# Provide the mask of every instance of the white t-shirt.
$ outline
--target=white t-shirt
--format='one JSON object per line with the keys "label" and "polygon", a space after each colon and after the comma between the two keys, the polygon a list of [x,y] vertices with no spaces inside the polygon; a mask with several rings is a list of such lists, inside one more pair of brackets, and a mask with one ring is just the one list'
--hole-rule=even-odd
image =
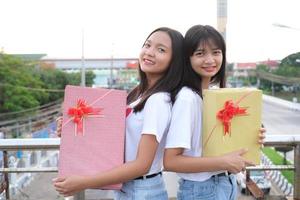
{"label": "white t-shirt", "polygon": [[[126,121],[126,135],[125,160],[126,162],[131,161],[136,159],[138,147],[142,134],[148,134],[155,135],[157,142],[158,140],[159,145],[157,149],[156,154],[151,167],[148,174],[153,174],[161,171],[163,163],[163,155],[166,137],[169,127],[171,119],[171,113],[172,103],[171,105],[169,94],[164,92],[160,92],[152,95],[148,98],[142,111],[135,113],[133,111],[127,116]],[[139,99],[129,105],[132,108],[141,100]]]}
{"label": "white t-shirt", "polygon": [[[202,100],[200,96],[196,93],[187,87],[183,87],[178,94],[175,102],[172,109],[172,117],[166,143],[166,148],[184,148],[183,155],[194,157],[198,157],[202,155]],[[180,177],[187,180],[198,181],[204,181],[208,179],[213,175],[220,173],[220,171],[216,172],[210,172],[188,173],[177,173]]]}

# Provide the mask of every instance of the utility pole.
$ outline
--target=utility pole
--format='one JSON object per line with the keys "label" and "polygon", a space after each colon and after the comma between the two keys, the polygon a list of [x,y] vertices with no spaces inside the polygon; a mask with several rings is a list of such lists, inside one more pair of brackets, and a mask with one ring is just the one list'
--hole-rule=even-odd
{"label": "utility pole", "polygon": [[111,60],[110,72],[110,76],[109,87],[112,88],[113,86],[113,67],[114,63],[113,58],[114,60],[113,54],[114,54],[113,50],[114,46],[114,43],[112,43],[112,47]]}
{"label": "utility pole", "polygon": [[81,86],[84,87],[86,86],[86,79],[85,66],[84,51],[84,29],[82,29],[82,50],[81,65]]}
{"label": "utility pole", "polygon": [[217,30],[220,32],[226,42],[226,34],[227,18],[227,0],[217,0]]}

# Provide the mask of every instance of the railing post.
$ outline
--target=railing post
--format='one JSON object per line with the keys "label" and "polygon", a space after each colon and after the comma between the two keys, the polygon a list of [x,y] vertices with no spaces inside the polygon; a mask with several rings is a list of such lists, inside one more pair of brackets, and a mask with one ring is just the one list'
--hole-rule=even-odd
{"label": "railing post", "polygon": [[300,144],[298,143],[297,143],[294,149],[294,164],[295,168],[294,183],[294,199],[296,200],[300,200]]}
{"label": "railing post", "polygon": [[[9,200],[10,198],[9,184],[9,180],[8,173],[4,173],[4,181],[5,185],[4,183],[5,195],[6,199]],[[3,167],[6,168],[8,167],[8,154],[6,150],[4,151],[3,152]],[[2,136],[1,140],[2,138],[5,139],[6,137],[6,131],[4,131],[2,132]]]}
{"label": "railing post", "polygon": [[[10,198],[9,183],[8,173],[6,172],[4,172],[5,189],[5,195],[7,200],[11,199]],[[7,168],[8,166],[8,158],[7,151],[3,151],[3,164],[4,168]]]}
{"label": "railing post", "polygon": [[85,200],[85,191],[82,191],[74,195],[74,199],[72,200]]}

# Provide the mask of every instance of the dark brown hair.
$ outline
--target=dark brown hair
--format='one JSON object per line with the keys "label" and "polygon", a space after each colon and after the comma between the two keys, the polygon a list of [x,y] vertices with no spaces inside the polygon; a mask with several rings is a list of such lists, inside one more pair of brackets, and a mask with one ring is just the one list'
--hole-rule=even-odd
{"label": "dark brown hair", "polygon": [[172,55],[171,60],[167,69],[163,76],[150,88],[148,88],[148,84],[147,80],[146,75],[141,69],[140,64],[138,68],[139,73],[140,81],[139,85],[134,88],[127,96],[127,103],[128,105],[136,100],[141,96],[143,97],[138,104],[134,108],[134,113],[142,110],[147,100],[152,94],[160,92],[166,92],[170,94],[170,98],[172,103],[174,103],[177,94],[180,88],[179,88],[182,78],[184,66],[183,68],[184,61],[183,56],[183,41],[184,39],[181,33],[175,30],[166,27],[162,27],[156,29],[149,35],[145,41],[154,33],[159,31],[167,33],[170,36],[172,45]]}
{"label": "dark brown hair", "polygon": [[190,58],[193,54],[200,44],[211,43],[215,44],[220,50],[221,48],[223,58],[220,70],[218,71],[216,75],[212,77],[211,82],[212,83],[218,84],[220,88],[224,88],[226,80],[225,72],[226,64],[226,45],[224,40],[221,34],[214,28],[208,25],[195,25],[188,30],[185,35],[184,42],[184,53],[185,65],[183,81],[183,85],[189,87],[196,92],[201,95],[202,91],[201,85],[201,80],[202,82],[201,76],[196,73],[193,69],[191,65]]}

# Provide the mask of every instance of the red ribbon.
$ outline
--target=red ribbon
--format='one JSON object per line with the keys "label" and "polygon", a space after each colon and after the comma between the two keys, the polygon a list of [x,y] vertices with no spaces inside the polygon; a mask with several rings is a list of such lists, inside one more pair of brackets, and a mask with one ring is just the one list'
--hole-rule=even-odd
{"label": "red ribbon", "polygon": [[127,107],[126,110],[126,117],[128,117],[131,113],[133,109],[129,107]]}
{"label": "red ribbon", "polygon": [[83,118],[88,116],[91,115],[99,115],[100,113],[103,109],[101,108],[94,108],[86,104],[85,100],[79,99],[78,99],[76,107],[69,108],[68,113],[72,118],[73,116],[73,121],[77,126],[77,134],[83,134]]}
{"label": "red ribbon", "polygon": [[231,121],[234,116],[239,115],[247,114],[246,112],[247,108],[241,108],[236,104],[234,104],[232,100],[229,100],[225,102],[224,108],[217,113],[217,117],[223,124],[224,131],[224,135],[225,137],[227,133],[228,134],[230,135],[230,129]]}

